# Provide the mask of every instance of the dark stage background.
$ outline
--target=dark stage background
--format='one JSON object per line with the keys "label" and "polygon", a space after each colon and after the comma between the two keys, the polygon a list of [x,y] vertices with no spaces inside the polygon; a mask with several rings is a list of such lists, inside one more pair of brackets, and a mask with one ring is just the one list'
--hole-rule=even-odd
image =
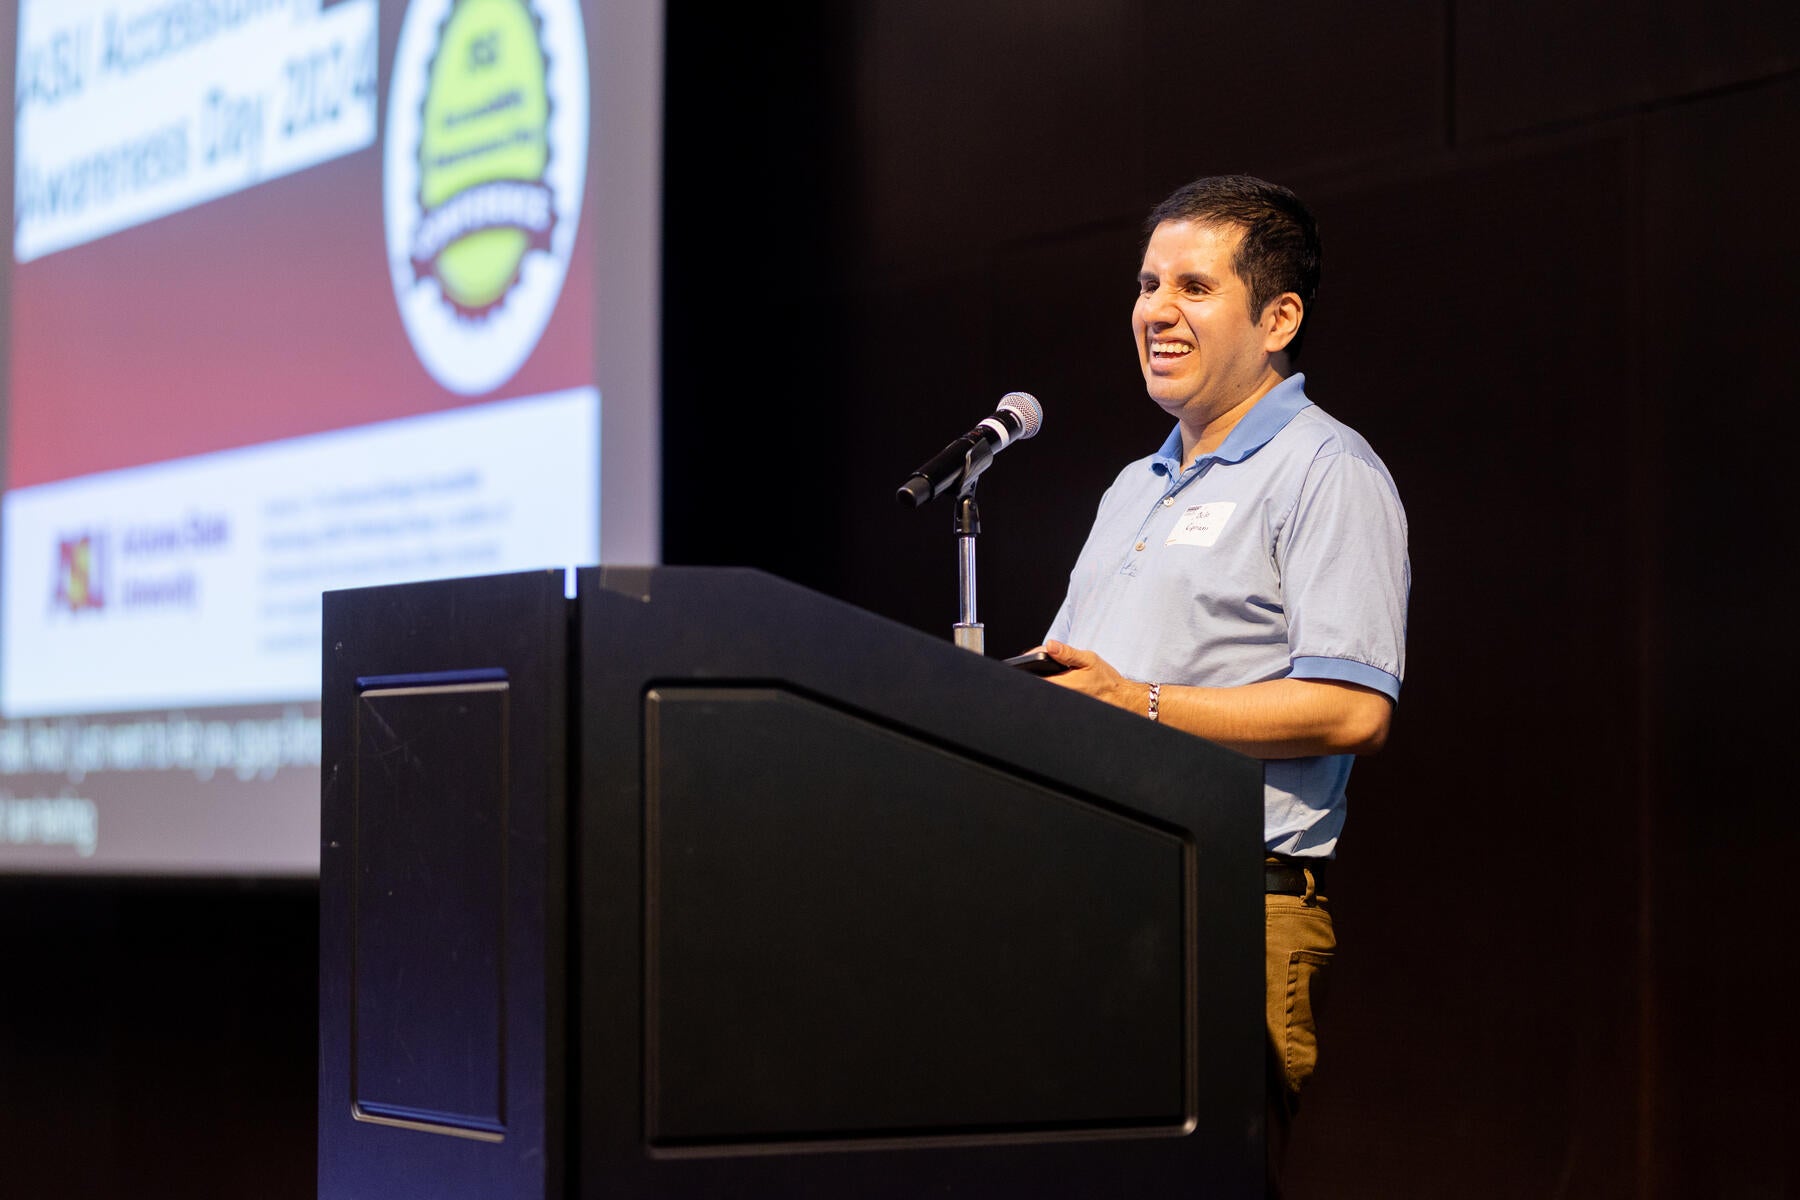
{"label": "dark stage background", "polygon": [[[1793,1000],[1800,977],[1781,915],[1800,834],[1791,765],[1795,492],[1800,10],[1786,0],[1714,6],[1691,0],[1226,4],[876,0],[740,7],[669,0],[664,463],[667,562],[755,565],[947,637],[956,606],[949,510],[899,511],[890,493],[911,467],[1017,387],[1044,399],[1045,432],[1003,458],[983,481],[982,610],[995,653],[1031,645],[1049,620],[1100,492],[1122,463],[1156,446],[1166,422],[1143,396],[1127,331],[1142,213],[1195,174],[1243,169],[1290,183],[1321,219],[1327,264],[1304,363],[1315,399],[1365,432],[1392,468],[1410,510],[1414,575],[1409,676],[1389,750],[1358,767],[1334,896],[1342,943],[1320,1074],[1294,1145],[1297,1197],[1773,1199],[1800,1195]],[[0,1128],[6,1195],[303,1196],[312,1193],[315,892],[298,885],[13,882],[0,884]]]}

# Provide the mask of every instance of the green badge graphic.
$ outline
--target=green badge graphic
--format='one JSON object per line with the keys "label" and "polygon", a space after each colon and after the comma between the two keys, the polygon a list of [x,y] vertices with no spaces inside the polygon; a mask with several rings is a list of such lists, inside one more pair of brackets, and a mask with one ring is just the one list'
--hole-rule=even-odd
{"label": "green badge graphic", "polygon": [[459,0],[444,28],[428,79],[419,152],[421,205],[426,215],[413,254],[419,276],[436,275],[454,306],[468,313],[484,312],[499,302],[518,277],[520,264],[528,249],[548,250],[555,217],[553,199],[543,177],[549,156],[546,63],[535,19],[521,0]]}
{"label": "green badge graphic", "polygon": [[403,23],[389,100],[384,189],[389,252],[401,314],[422,361],[445,386],[464,392],[486,391],[507,379],[527,358],[555,306],[573,244],[585,175],[588,99],[584,35],[576,0],[414,0]]}

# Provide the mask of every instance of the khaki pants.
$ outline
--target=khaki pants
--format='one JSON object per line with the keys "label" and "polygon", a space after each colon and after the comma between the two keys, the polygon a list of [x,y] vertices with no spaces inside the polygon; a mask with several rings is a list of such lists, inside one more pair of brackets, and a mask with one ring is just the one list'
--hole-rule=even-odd
{"label": "khaki pants", "polygon": [[1267,1121],[1269,1196],[1278,1196],[1277,1176],[1302,1088],[1313,1072],[1318,1054],[1316,1019],[1325,1004],[1329,970],[1336,944],[1327,897],[1309,891],[1307,896],[1266,895],[1266,1009],[1269,1049]]}

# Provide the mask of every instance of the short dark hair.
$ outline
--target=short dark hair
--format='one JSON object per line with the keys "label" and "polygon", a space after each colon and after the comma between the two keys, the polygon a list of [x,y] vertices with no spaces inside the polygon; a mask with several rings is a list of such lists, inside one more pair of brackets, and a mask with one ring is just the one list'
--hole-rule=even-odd
{"label": "short dark hair", "polygon": [[[1248,288],[1252,321],[1257,321],[1270,301],[1288,291],[1300,297],[1305,313],[1311,313],[1320,275],[1321,248],[1315,220],[1297,196],[1289,189],[1252,176],[1226,175],[1200,178],[1176,190],[1153,210],[1144,227],[1147,236],[1164,222],[1185,221],[1203,225],[1222,224],[1241,228],[1244,234],[1233,258],[1232,268]],[[1305,331],[1304,313],[1302,323],[1287,347],[1289,361],[1297,360]]]}

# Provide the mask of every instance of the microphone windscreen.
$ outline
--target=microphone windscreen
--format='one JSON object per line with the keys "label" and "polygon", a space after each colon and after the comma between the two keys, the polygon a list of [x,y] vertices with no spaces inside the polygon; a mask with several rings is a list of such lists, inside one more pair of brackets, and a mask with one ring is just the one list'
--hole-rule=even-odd
{"label": "microphone windscreen", "polygon": [[1012,440],[1023,440],[1034,436],[1040,429],[1042,422],[1042,405],[1032,394],[1018,391],[1008,393],[1003,397],[998,410],[1013,413],[1020,424],[1020,428]]}

